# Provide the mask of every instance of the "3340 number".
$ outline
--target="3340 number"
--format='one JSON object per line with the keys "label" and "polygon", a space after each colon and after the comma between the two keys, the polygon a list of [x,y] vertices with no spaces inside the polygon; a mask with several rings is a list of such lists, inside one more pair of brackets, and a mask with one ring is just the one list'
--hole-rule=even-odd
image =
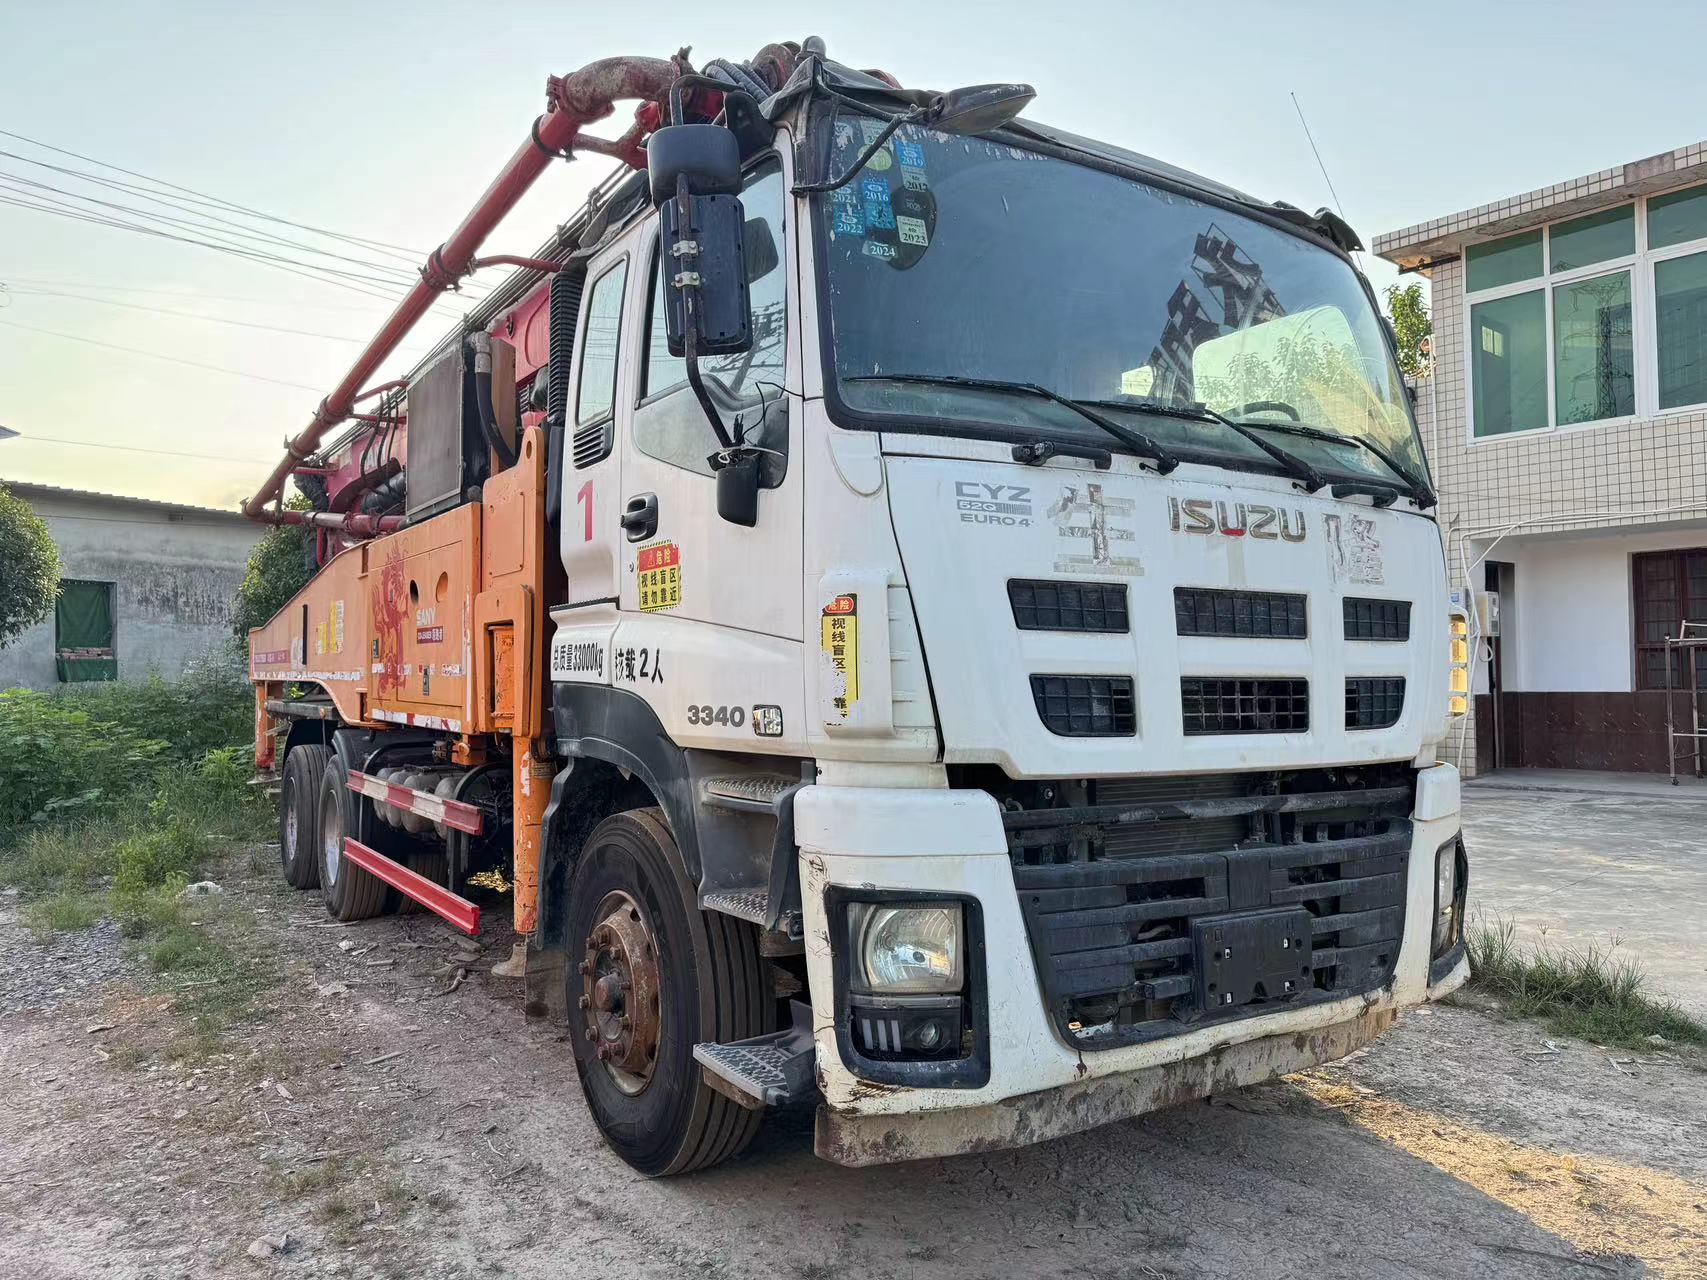
{"label": "3340 number", "polygon": [[714,706],[707,704],[698,704],[687,707],[687,717],[690,724],[742,727],[747,714],[742,706]]}

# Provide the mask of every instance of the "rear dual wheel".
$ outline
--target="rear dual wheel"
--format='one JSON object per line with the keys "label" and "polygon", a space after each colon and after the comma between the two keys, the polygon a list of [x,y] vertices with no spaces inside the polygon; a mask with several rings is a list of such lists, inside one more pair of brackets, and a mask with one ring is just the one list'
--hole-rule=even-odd
{"label": "rear dual wheel", "polygon": [[286,881],[298,889],[311,889],[319,885],[317,804],[322,775],[333,752],[323,744],[298,745],[287,753],[282,773],[279,802],[281,867]]}
{"label": "rear dual wheel", "polygon": [[745,1150],[759,1130],[761,1115],[709,1088],[691,1051],[696,1042],[730,1043],[769,1031],[774,1001],[764,979],[754,926],[721,914],[700,912],[678,870],[679,856],[660,809],[652,808],[613,815],[593,830],[579,855],[570,890],[568,984],[575,1063],[589,1110],[607,1143],[631,1166],[652,1177],[709,1168]]}
{"label": "rear dual wheel", "polygon": [[379,915],[385,906],[387,884],[350,860],[345,855],[345,837],[358,831],[357,819],[362,798],[347,788],[348,771],[342,759],[333,753],[326,763],[319,782],[316,848],[320,888],[329,913],[337,920],[349,922]]}

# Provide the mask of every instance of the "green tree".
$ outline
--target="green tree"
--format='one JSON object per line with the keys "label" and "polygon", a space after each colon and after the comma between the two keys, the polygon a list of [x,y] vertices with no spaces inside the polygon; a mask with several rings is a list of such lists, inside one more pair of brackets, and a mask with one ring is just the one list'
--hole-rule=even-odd
{"label": "green tree", "polygon": [[5,488],[0,486],[0,649],[24,630],[49,617],[58,594],[61,571],[59,553],[47,527],[29,505]]}
{"label": "green tree", "polygon": [[[248,631],[269,621],[312,576],[314,533],[308,526],[279,525],[269,528],[253,549],[233,606],[233,630],[240,647],[246,647]],[[284,504],[290,510],[309,510],[310,502],[298,494]]]}
{"label": "green tree", "polygon": [[1401,371],[1409,377],[1427,376],[1431,368],[1430,346],[1432,322],[1420,283],[1413,282],[1405,286],[1394,284],[1388,286],[1385,293],[1389,313],[1398,337],[1398,357]]}

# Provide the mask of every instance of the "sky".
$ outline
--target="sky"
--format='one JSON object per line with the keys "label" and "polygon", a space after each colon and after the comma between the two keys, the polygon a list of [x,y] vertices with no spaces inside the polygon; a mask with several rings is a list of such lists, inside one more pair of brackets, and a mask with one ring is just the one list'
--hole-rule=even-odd
{"label": "sky", "polygon": [[[542,110],[545,78],[612,54],[747,58],[769,41],[823,35],[834,59],[887,69],[911,88],[1016,80],[1037,86],[1029,117],[1165,159],[1260,196],[1314,209],[1333,201],[1289,95],[1296,94],[1346,217],[1368,243],[1376,234],[1707,137],[1707,80],[1698,73],[1707,12],[1696,0],[1367,3],[1135,0],[1067,5],[966,0],[792,7],[774,3],[587,5],[575,0],[261,5],[0,0],[0,129],[306,224],[420,250],[438,244],[472,204]],[[228,508],[252,492],[388,311],[387,302],[220,253],[0,204],[0,424],[22,435],[0,443],[0,477]],[[486,245],[485,252],[532,252],[608,169],[592,156],[552,168]],[[18,198],[17,179],[64,181],[14,156],[92,168],[0,135],[0,198]],[[449,329],[469,300],[450,297],[415,331],[399,369]],[[1377,289],[1396,278],[1388,265],[1364,255]]]}

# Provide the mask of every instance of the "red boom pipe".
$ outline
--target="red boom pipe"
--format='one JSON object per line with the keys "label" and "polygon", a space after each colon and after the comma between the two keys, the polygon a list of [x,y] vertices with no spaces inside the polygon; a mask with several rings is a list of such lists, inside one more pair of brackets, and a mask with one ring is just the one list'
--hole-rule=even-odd
{"label": "red boom pipe", "polygon": [[[297,465],[311,455],[328,429],[347,419],[362,388],[429,308],[436,296],[465,273],[485,238],[522,197],[552,160],[572,147],[583,124],[611,115],[614,102],[624,99],[658,100],[686,65],[684,60],[621,57],[596,61],[566,77],[548,79],[548,110],[534,124],[532,136],[515,152],[470,213],[420,270],[422,278],[406,295],[336,388],[323,400],[307,427],[287,445],[287,454],[241,510],[251,518],[264,519],[264,508],[274,500]],[[285,523],[315,523],[288,519]],[[288,516],[306,513],[273,513]]]}

